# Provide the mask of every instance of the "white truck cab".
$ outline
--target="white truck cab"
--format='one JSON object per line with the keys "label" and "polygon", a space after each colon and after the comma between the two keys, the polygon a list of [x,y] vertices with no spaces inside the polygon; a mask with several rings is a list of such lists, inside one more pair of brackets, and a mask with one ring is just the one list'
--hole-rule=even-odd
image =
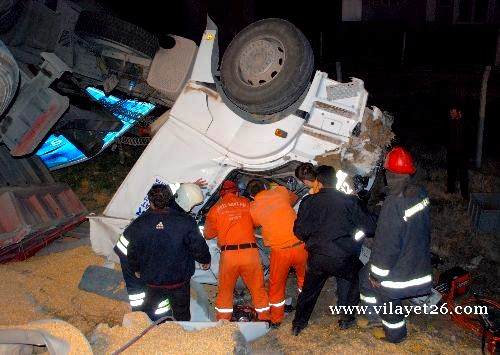
{"label": "white truck cab", "polygon": [[[301,162],[326,163],[341,171],[342,180],[348,176],[343,185],[344,191],[351,192],[370,189],[388,142],[376,142],[371,133],[371,127],[376,126],[390,133],[391,118],[376,108],[370,109],[366,105],[368,95],[361,80],[353,79],[347,83],[341,83],[328,78],[326,73],[317,71],[292,104],[280,112],[252,114],[242,109],[234,99],[235,92],[226,92],[218,79],[217,67],[214,62],[218,63],[217,38],[217,31],[213,28],[206,30],[197,52],[190,77],[171,109],[157,120],[164,122],[115,194],[102,215],[90,217],[92,246],[95,252],[117,262],[113,247],[123,229],[148,206],[146,196],[149,189],[156,181],[175,185],[181,182],[192,182],[201,177],[208,182],[205,192],[205,202],[195,208],[195,214],[206,212],[207,207],[216,202],[219,187],[225,179],[238,175],[249,177],[261,176],[283,184],[293,183],[297,191],[303,186],[298,181],[292,181],[296,166]],[[287,59],[294,55],[293,50],[287,50],[285,40],[276,39],[272,36],[257,36],[242,47],[240,60],[235,62],[241,70],[254,71],[246,76],[265,77],[266,68],[276,71],[272,62],[284,50]],[[249,52],[263,65],[253,69],[247,65]],[[230,49],[224,54],[223,65]],[[279,72],[273,76],[278,77],[283,73]],[[273,46],[278,50],[272,53]],[[259,56],[259,50],[265,53]]]}

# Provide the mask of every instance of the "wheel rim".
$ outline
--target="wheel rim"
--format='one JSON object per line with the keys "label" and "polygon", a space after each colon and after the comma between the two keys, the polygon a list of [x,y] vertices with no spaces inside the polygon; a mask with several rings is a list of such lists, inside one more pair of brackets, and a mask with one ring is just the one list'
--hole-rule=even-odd
{"label": "wheel rim", "polygon": [[276,38],[267,37],[254,40],[248,43],[242,50],[239,63],[239,78],[244,84],[250,87],[255,87],[262,86],[267,84],[277,77],[282,69],[286,56],[284,44]]}

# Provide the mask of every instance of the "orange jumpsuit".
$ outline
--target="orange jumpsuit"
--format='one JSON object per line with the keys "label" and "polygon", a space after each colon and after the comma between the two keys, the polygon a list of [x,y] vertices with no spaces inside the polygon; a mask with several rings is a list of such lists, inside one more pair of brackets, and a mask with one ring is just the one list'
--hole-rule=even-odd
{"label": "orange jumpsuit", "polygon": [[[218,278],[218,293],[215,305],[216,319],[230,319],[233,311],[233,297],[234,287],[239,276],[241,276],[251,295],[254,306],[260,320],[269,320],[269,303],[264,282],[264,277],[258,249],[255,244],[254,228],[249,208],[249,202],[246,198],[237,196],[233,193],[228,193],[208,211],[204,228],[204,235],[206,239],[218,238],[218,244],[221,250],[227,245],[234,249],[221,251]],[[254,247],[241,248],[242,245],[247,246],[253,244]]]}
{"label": "orange jumpsuit", "polygon": [[271,308],[271,319],[272,323],[281,323],[284,317],[285,294],[286,284],[290,267],[294,268],[297,279],[297,285],[300,293],[304,280],[307,258],[307,253],[305,249],[305,245],[294,235],[293,230],[294,222],[296,218],[296,213],[291,206],[297,201],[297,196],[282,186],[270,190],[262,191],[255,196],[254,200],[250,205],[250,210],[255,226],[262,226],[262,235],[265,245],[271,248],[270,264],[269,296],[269,300]]}

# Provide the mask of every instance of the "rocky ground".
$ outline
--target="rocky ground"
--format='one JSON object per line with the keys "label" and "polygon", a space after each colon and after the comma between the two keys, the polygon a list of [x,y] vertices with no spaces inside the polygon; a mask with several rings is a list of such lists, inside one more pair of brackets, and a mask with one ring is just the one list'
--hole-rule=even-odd
{"label": "rocky ground", "polygon": [[375,338],[369,330],[356,327],[346,330],[340,330],[337,323],[338,316],[330,314],[329,306],[334,305],[336,301],[334,280],[328,281],[319,299],[308,327],[296,337],[291,335],[291,321],[293,317],[293,313],[285,318],[284,322],[279,329],[270,331],[266,336],[255,341],[252,345],[252,350],[259,354],[270,353],[295,354],[310,353],[349,353],[396,354],[417,353],[440,354],[480,354],[480,338],[460,328],[449,320],[448,316],[420,316],[412,315],[407,319],[409,335],[407,340],[397,345],[385,343]]}

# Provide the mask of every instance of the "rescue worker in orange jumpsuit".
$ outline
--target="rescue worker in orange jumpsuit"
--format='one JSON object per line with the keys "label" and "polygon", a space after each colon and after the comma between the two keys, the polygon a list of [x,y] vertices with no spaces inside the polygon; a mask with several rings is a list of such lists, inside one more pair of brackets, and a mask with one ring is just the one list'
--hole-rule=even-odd
{"label": "rescue worker in orange jumpsuit", "polygon": [[253,222],[250,213],[250,207],[248,199],[238,196],[238,187],[233,181],[225,181],[219,193],[221,198],[209,211],[206,218],[204,229],[204,235],[206,239],[218,238],[218,245],[222,251],[219,265],[218,282],[219,287],[215,307],[217,319],[225,319],[230,320],[233,312],[233,294],[235,285],[240,275],[251,294],[253,304],[259,320],[268,321],[270,308],[264,282],[264,277],[259,252],[254,234]]}
{"label": "rescue worker in orange jumpsuit", "polygon": [[297,202],[297,196],[283,186],[279,186],[273,189],[267,189],[263,180],[255,179],[248,182],[247,191],[254,199],[249,206],[255,226],[262,226],[262,235],[265,245],[271,248],[270,263],[269,298],[271,309],[271,324],[273,328],[279,327],[284,317],[285,309],[285,295],[286,283],[290,268],[294,268],[297,280],[297,285],[300,293],[303,285],[308,254],[305,249],[305,245],[293,233],[294,222],[297,216],[292,206]]}

